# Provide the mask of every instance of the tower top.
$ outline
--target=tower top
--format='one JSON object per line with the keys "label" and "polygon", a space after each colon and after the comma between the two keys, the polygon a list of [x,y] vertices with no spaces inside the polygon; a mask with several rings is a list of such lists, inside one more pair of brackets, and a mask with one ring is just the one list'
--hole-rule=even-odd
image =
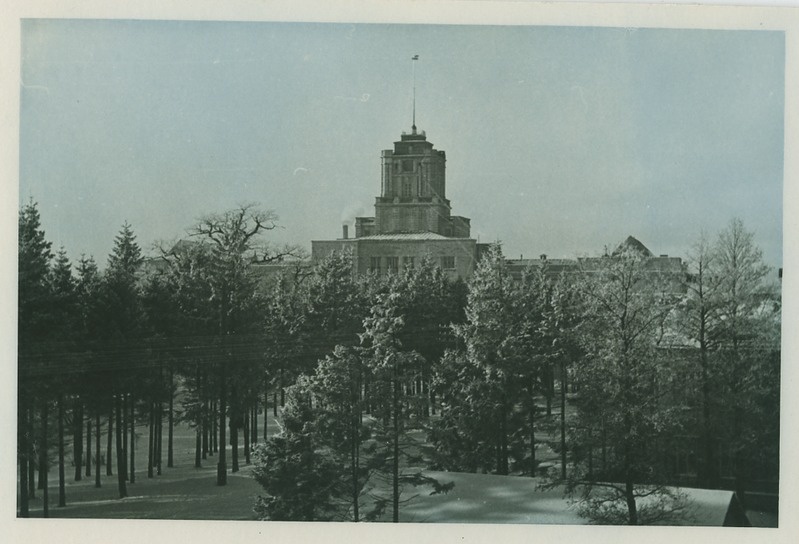
{"label": "tower top", "polygon": [[416,107],[416,103],[415,66],[417,60],[419,60],[419,55],[417,54],[412,57],[413,87],[413,102],[412,125],[412,134],[416,134],[417,130],[415,119]]}

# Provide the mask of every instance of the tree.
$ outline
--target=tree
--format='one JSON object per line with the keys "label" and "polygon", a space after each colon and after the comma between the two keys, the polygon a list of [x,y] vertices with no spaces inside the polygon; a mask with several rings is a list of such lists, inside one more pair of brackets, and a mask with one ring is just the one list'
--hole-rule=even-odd
{"label": "tree", "polygon": [[121,400],[129,391],[132,386],[132,372],[119,372],[119,369],[129,368],[135,364],[137,355],[136,344],[142,337],[142,326],[144,319],[138,275],[142,262],[141,251],[131,225],[125,222],[115,240],[101,287],[106,345],[111,354],[112,361],[106,361],[106,374],[100,378],[105,382],[99,386],[105,389],[106,396],[104,400],[109,411],[109,440],[108,453],[110,467],[111,430],[114,425],[114,415],[116,415],[115,432],[118,489],[120,498],[127,496],[127,460],[123,446],[123,433],[127,434],[127,429],[123,428],[121,415],[122,405]]}
{"label": "tree", "polygon": [[520,303],[519,294],[507,269],[499,245],[493,245],[480,261],[470,282],[464,323],[453,327],[461,346],[443,357],[437,371],[438,390],[444,403],[441,418],[432,435],[443,465],[456,469],[495,471],[500,474],[509,474],[512,448],[511,437],[519,435],[515,431],[525,425],[514,408],[525,395],[530,413],[533,409],[531,386],[535,371],[531,365],[532,356],[525,321],[519,313]]}
{"label": "tree", "polygon": [[35,339],[44,337],[46,333],[49,298],[46,280],[53,255],[51,250],[52,244],[46,240],[41,224],[37,203],[32,200],[21,209],[18,224],[18,277],[19,299],[18,318],[19,322],[18,333],[21,342],[29,343]]}
{"label": "tree", "polygon": [[339,345],[358,345],[358,334],[362,329],[362,324],[368,310],[363,291],[353,275],[353,256],[351,251],[345,252],[333,252],[314,267],[313,272],[308,279],[307,294],[307,306],[302,321],[302,341],[307,347],[304,357],[314,364]]}
{"label": "tree", "polygon": [[[169,372],[171,378],[175,364],[183,377],[184,393],[182,402],[183,410],[182,419],[194,427],[198,445],[195,466],[199,468],[208,451],[208,434],[210,430],[208,408],[211,399],[208,367],[217,363],[219,345],[213,344],[213,339],[218,337],[218,321],[215,317],[215,303],[210,276],[213,272],[213,256],[208,244],[181,241],[168,248],[161,248],[163,269],[148,275],[144,283],[144,302],[151,335],[161,344],[170,346]],[[172,441],[170,437],[167,449],[172,450]],[[169,395],[171,405],[173,395]],[[174,411],[170,405],[170,414]]]}
{"label": "tree", "polygon": [[679,311],[676,315],[677,321],[674,328],[682,333],[698,347],[699,379],[701,412],[700,433],[700,448],[702,459],[699,469],[699,483],[705,487],[718,488],[720,481],[719,477],[716,428],[718,421],[716,405],[718,401],[715,392],[717,385],[715,368],[713,366],[712,354],[716,347],[713,329],[719,317],[719,300],[721,285],[720,276],[713,271],[718,255],[703,232],[688,255],[685,286],[686,294]]}
{"label": "tree", "polygon": [[42,396],[43,376],[35,367],[48,332],[48,294],[47,279],[50,262],[53,256],[50,242],[46,240],[36,202],[32,200],[20,210],[18,225],[18,325],[19,372],[17,396],[18,401],[17,442],[17,457],[19,465],[19,515],[27,518],[29,511],[29,489],[33,489],[34,433],[32,426],[37,393]]}
{"label": "tree", "polygon": [[[76,287],[71,265],[63,247],[57,253],[48,278],[51,299],[50,312],[53,322],[50,334],[52,340],[57,346],[52,356],[57,359],[59,371],[57,380],[54,386],[57,405],[59,491],[58,507],[66,506],[65,479],[65,439],[64,435],[66,395],[74,391],[75,385],[68,373],[74,364],[71,354],[75,352],[74,348],[78,311]],[[76,458],[76,466],[80,463]],[[77,438],[75,443],[81,443]],[[78,426],[82,429],[82,424]]]}
{"label": "tree", "polygon": [[[302,373],[310,371],[307,361],[306,343],[315,341],[306,335],[307,329],[304,324],[308,309],[308,275],[302,266],[295,266],[284,270],[278,275],[268,294],[264,327],[267,344],[263,383],[264,395],[265,418],[270,384],[274,387],[273,414],[277,418],[279,405],[284,404],[285,384]],[[264,439],[267,439],[265,419],[264,430]],[[282,398],[278,402],[278,393]],[[322,334],[322,330],[315,333]]]}
{"label": "tree", "polygon": [[430,406],[435,407],[434,397],[430,389],[433,371],[432,367],[443,355],[447,347],[455,347],[456,339],[452,325],[462,323],[465,318],[464,309],[466,302],[466,293],[465,284],[460,279],[451,281],[429,255],[424,255],[416,267],[406,266],[399,274],[387,276],[388,282],[385,287],[398,294],[394,301],[397,306],[397,313],[403,317],[401,325],[397,331],[397,339],[403,350],[415,352],[422,357],[420,371],[412,386],[417,395],[417,416],[426,417],[430,415]]}
{"label": "tree", "polygon": [[[82,255],[77,264],[77,273],[75,289],[77,302],[76,332],[75,337],[81,359],[77,376],[79,400],[79,415],[76,425],[82,425],[85,413],[87,422],[85,455],[86,459],[86,476],[91,477],[92,456],[91,435],[93,412],[99,410],[101,392],[94,387],[96,381],[93,376],[100,355],[93,351],[103,326],[101,307],[101,290],[102,280],[94,258]],[[100,476],[96,474],[96,486],[100,487]],[[100,437],[98,433],[95,437],[99,445]],[[76,475],[79,468],[76,461]]]}
{"label": "tree", "polygon": [[544,266],[524,271],[516,296],[517,314],[521,328],[520,347],[528,356],[525,380],[528,384],[528,393],[530,397],[530,473],[535,474],[536,465],[533,417],[536,412],[534,397],[539,392],[545,394],[549,408],[554,391],[555,374],[558,373],[560,385],[560,435],[561,477],[566,479],[567,457],[566,432],[566,392],[568,371],[582,355],[579,345],[580,332],[582,325],[577,294],[572,282],[564,276],[554,277],[544,260]]}
{"label": "tree", "polygon": [[[667,521],[684,514],[685,499],[665,485],[669,480],[668,467],[662,452],[680,426],[682,409],[666,397],[674,371],[668,359],[658,349],[664,322],[674,305],[663,278],[646,266],[647,257],[630,248],[624,248],[607,257],[583,261],[583,278],[577,288],[584,305],[585,326],[582,345],[586,355],[579,368],[579,394],[577,427],[571,437],[573,469],[564,481],[561,475],[553,475],[556,483],[565,483],[567,492],[580,503],[580,513],[596,523],[627,523],[633,525]],[[599,471],[594,467],[593,453],[600,446],[603,453]]]}
{"label": "tree", "polygon": [[[330,459],[322,455],[314,448],[312,435],[300,429],[281,435],[272,436],[267,441],[256,448],[254,476],[266,493],[256,498],[255,510],[261,519],[268,520],[315,521],[336,519],[336,509],[331,500],[333,489],[337,487],[341,469]],[[293,386],[288,392],[286,409],[292,401]]]}
{"label": "tree", "polygon": [[371,376],[370,399],[374,417],[374,436],[379,449],[375,452],[373,466],[376,471],[387,474],[391,489],[390,499],[377,496],[377,512],[387,504],[392,505],[392,522],[399,522],[400,497],[402,487],[407,484],[415,487],[424,484],[433,484],[434,493],[449,491],[452,484],[441,484],[434,479],[423,476],[419,470],[403,471],[403,457],[406,465],[412,466],[421,460],[413,442],[408,440],[410,430],[419,425],[421,410],[415,407],[420,403],[426,403],[427,399],[414,392],[413,385],[422,375],[426,362],[418,352],[405,350],[400,338],[409,316],[403,313],[404,292],[401,281],[388,281],[388,291],[379,294],[369,316],[364,321],[364,332],[361,337],[365,348]]}
{"label": "tree", "polygon": [[[280,262],[297,254],[297,249],[292,247],[273,248],[261,240],[263,233],[277,228],[277,215],[271,210],[260,210],[254,205],[242,205],[236,209],[203,217],[190,231],[191,236],[208,245],[210,258],[207,276],[211,290],[220,349],[224,361],[220,361],[216,368],[219,387],[219,433],[220,449],[217,468],[217,485],[225,485],[227,468],[226,449],[226,422],[229,414],[235,426],[241,413],[241,405],[232,404],[230,415],[228,411],[229,399],[239,400],[240,392],[235,390],[238,382],[229,375],[237,370],[234,339],[236,335],[257,331],[261,326],[250,317],[255,303],[257,280],[251,265],[258,263]],[[234,387],[229,397],[228,386]],[[234,440],[234,457],[237,452]]]}
{"label": "tree", "polygon": [[[770,269],[763,263],[761,250],[755,245],[753,232],[747,231],[741,220],[736,218],[718,235],[712,272],[719,282],[716,299],[717,318],[710,329],[717,348],[718,366],[716,376],[720,387],[724,416],[729,423],[730,435],[726,438],[731,447],[735,488],[742,501],[750,469],[750,459],[757,454],[756,450],[768,447],[776,453],[774,438],[779,432],[773,428],[779,420],[771,414],[762,418],[763,402],[770,404],[779,397],[779,355],[779,338],[780,306],[773,288],[763,283]],[[770,426],[772,439],[764,443],[760,438],[760,425]]]}
{"label": "tree", "polygon": [[360,498],[369,476],[369,464],[362,461],[362,448],[364,443],[370,436],[369,428],[362,423],[362,393],[363,377],[366,370],[362,354],[356,349],[337,345],[333,353],[320,361],[310,385],[311,391],[317,411],[313,419],[313,428],[329,449],[338,466],[349,467],[341,479],[344,489],[341,493],[345,498],[348,494],[352,521],[358,522],[361,518]]}

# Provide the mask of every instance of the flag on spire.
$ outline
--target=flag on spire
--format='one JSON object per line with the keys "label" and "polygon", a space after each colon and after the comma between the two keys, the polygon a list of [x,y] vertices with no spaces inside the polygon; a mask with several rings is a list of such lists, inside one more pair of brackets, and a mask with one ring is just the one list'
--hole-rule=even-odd
{"label": "flag on spire", "polygon": [[419,60],[419,55],[417,54],[418,55],[414,55],[412,58],[412,60]]}

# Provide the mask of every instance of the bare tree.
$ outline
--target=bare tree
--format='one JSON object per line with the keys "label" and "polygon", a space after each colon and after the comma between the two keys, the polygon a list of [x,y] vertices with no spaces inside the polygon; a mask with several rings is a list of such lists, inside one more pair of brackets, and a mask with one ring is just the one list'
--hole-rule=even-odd
{"label": "bare tree", "polygon": [[[720,284],[716,299],[718,316],[711,331],[716,343],[718,363],[716,377],[721,388],[720,395],[727,420],[735,481],[735,489],[743,501],[748,471],[747,449],[766,447],[759,438],[761,429],[757,429],[757,407],[755,397],[761,394],[779,397],[778,379],[764,392],[758,392],[761,380],[759,374],[769,371],[770,352],[779,351],[779,306],[773,290],[763,282],[770,269],[763,263],[761,250],[755,245],[753,232],[747,231],[741,219],[736,218],[719,234],[715,247],[715,261],[712,269]],[[779,420],[771,415],[767,422],[772,425]],[[772,445],[775,454],[778,448]]]}
{"label": "bare tree", "polygon": [[[666,396],[669,377],[674,371],[658,349],[664,322],[674,305],[663,278],[646,266],[646,257],[629,248],[606,257],[584,262],[584,276],[577,288],[584,305],[583,360],[577,369],[580,391],[578,406],[577,428],[573,431],[571,447],[573,466],[565,481],[556,478],[578,502],[580,513],[596,523],[623,523],[634,525],[665,521],[683,515],[685,499],[668,487],[668,468],[661,453],[679,428],[682,410]],[[598,471],[593,462],[593,450],[602,445],[604,461]]]}
{"label": "bare tree", "polygon": [[717,263],[717,254],[704,231],[687,256],[687,272],[685,284],[686,295],[677,317],[679,330],[698,347],[699,374],[701,397],[701,422],[700,445],[702,456],[702,462],[699,469],[700,484],[706,487],[715,488],[719,486],[717,439],[714,421],[714,396],[715,380],[710,358],[712,352],[716,346],[712,332],[718,318],[719,310],[718,298],[721,286],[720,276],[714,272],[714,267]]}

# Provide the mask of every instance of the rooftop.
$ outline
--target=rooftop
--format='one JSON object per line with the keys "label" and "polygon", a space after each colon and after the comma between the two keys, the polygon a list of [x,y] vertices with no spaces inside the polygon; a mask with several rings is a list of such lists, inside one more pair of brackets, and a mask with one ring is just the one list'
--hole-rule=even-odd
{"label": "rooftop", "polygon": [[353,240],[434,240],[466,240],[470,238],[456,238],[448,237],[432,232],[427,231],[425,232],[393,233],[369,235],[357,238],[353,238]]}

